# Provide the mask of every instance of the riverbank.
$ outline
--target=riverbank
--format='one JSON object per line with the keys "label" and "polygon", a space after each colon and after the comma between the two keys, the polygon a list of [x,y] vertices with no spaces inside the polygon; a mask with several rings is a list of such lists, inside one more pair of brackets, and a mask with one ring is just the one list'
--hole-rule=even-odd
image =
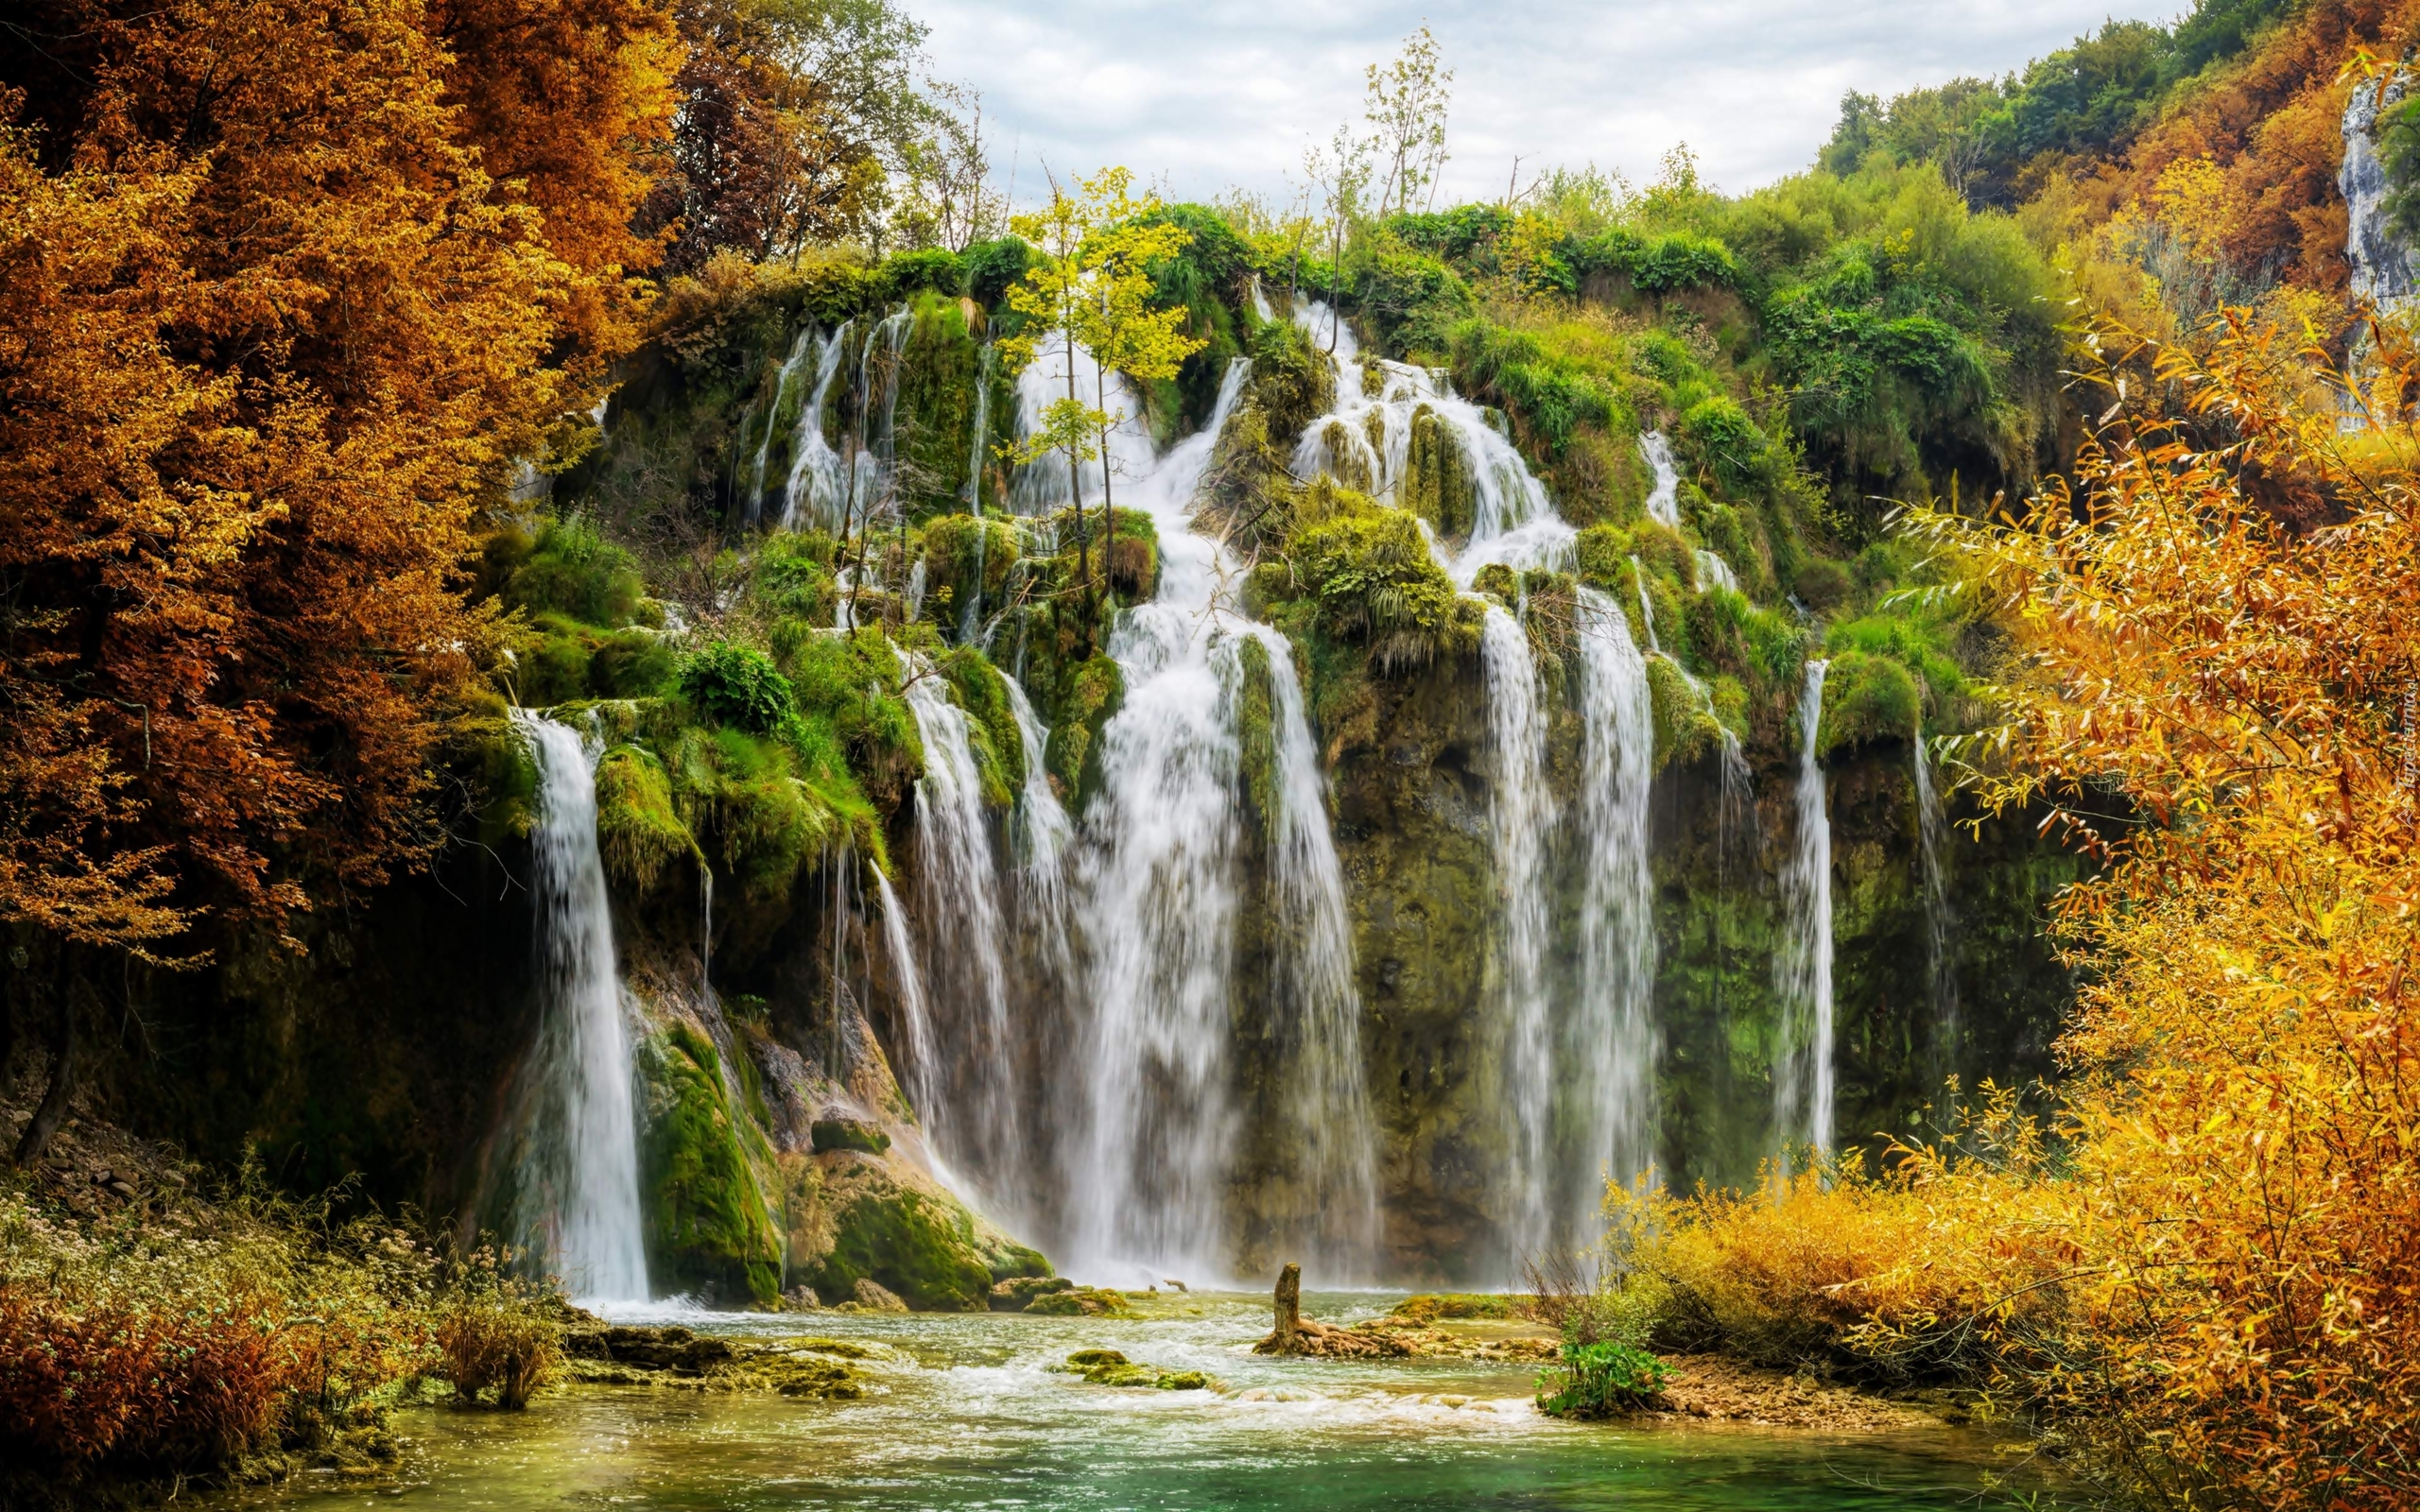
{"label": "riverbank", "polygon": [[[643,1386],[560,1385],[512,1416],[411,1407],[394,1414],[403,1458],[378,1503],[530,1508],[598,1504],[702,1512],[747,1507],[893,1509],[953,1507],[1270,1509],[1587,1507],[1646,1498],[1677,1512],[1901,1508],[1926,1512],[1963,1505],[2014,1458],[1992,1435],[1941,1423],[1856,1433],[1676,1416],[1609,1423],[1566,1423],[1535,1411],[1532,1366],[1462,1358],[1335,1361],[1256,1357],[1249,1347],[1268,1327],[1268,1299],[1255,1294],[1142,1294],[1130,1318],[987,1314],[713,1314],[665,1309],[615,1320],[674,1327],[736,1347],[775,1345],[811,1332],[857,1353],[842,1357],[858,1394],[828,1400],[666,1381]],[[369,1500],[337,1476],[303,1476],[279,1488],[221,1498],[213,1507],[325,1512]],[[1150,1384],[1100,1385],[1065,1367],[1070,1354],[1113,1349],[1151,1377]],[[1383,1314],[1395,1297],[1313,1293],[1305,1311],[1345,1326]],[[1160,1385],[1198,1372],[1201,1385]]]}

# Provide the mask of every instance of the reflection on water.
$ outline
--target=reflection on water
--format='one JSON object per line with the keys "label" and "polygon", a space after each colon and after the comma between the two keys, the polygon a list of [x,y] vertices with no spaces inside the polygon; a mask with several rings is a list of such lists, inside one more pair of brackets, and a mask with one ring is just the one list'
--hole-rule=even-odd
{"label": "reflection on water", "polygon": [[[1268,1327],[1265,1297],[1167,1296],[1149,1301],[1142,1320],[978,1315],[652,1315],[731,1335],[822,1334],[886,1346],[863,1366],[869,1395],[850,1403],[644,1389],[585,1388],[544,1396],[521,1416],[425,1407],[399,1416],[407,1466],[401,1482],[350,1486],[326,1474],[223,1505],[287,1509],[403,1503],[424,1507],[713,1509],[856,1508],[1213,1509],[1489,1508],[1949,1509],[1968,1503],[1997,1456],[1980,1439],[1950,1433],[1850,1439],[1715,1428],[1626,1429],[1547,1420],[1530,1408],[1529,1369],[1463,1362],[1356,1363],[1265,1360],[1247,1351]],[[1140,1363],[1211,1373],[1221,1390],[1175,1392],[1094,1387],[1044,1368],[1081,1348],[1116,1348]],[[1307,1297],[1305,1312],[1340,1323],[1374,1314],[1384,1297]]]}

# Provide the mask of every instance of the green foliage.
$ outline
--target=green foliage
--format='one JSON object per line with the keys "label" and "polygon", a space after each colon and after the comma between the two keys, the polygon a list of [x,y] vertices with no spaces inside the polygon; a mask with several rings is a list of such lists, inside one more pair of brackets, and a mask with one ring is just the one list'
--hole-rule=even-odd
{"label": "green foliage", "polygon": [[1585,1344],[1564,1343],[1558,1366],[1541,1373],[1537,1381],[1537,1406],[1544,1412],[1558,1417],[1595,1418],[1620,1415],[1649,1406],[1675,1373],[1651,1352],[1630,1344],[1603,1341]]}
{"label": "green foliage", "polygon": [[1669,657],[1651,656],[1646,661],[1654,734],[1654,760],[1658,767],[1676,762],[1686,765],[1705,757],[1718,747],[1721,734],[1703,695]]}
{"label": "green foliage", "polygon": [[649,1272],[659,1284],[716,1300],[770,1306],[780,1296],[783,1268],[780,1242],[741,1144],[740,1132],[724,1090],[720,1058],[713,1044],[685,1021],[679,1021],[640,1042],[638,1060],[646,1099],[640,1148]]}
{"label": "green foliage", "polygon": [[1450,348],[1453,327],[1476,314],[1478,304],[1466,282],[1451,267],[1435,256],[1379,251],[1358,266],[1356,285],[1361,311],[1386,343],[1408,353],[1409,360],[1441,363]]}
{"label": "green foliage", "polygon": [[1757,481],[1766,465],[1767,438],[1739,405],[1726,395],[1715,394],[1701,401],[1683,414],[1678,429],[1679,438],[1700,465],[1715,472],[1727,487],[1743,490]]}
{"label": "green foliage", "polygon": [[680,689],[707,718],[741,730],[761,733],[774,730],[792,710],[793,695],[789,682],[762,651],[718,640],[686,659],[680,675]]}
{"label": "green foliage", "polygon": [[1385,671],[1468,654],[1477,649],[1481,611],[1460,593],[1433,558],[1411,513],[1385,507],[1320,479],[1307,490],[1301,509],[1302,526],[1288,543],[1283,569],[1264,568],[1254,578],[1256,590],[1315,602],[1324,630],[1335,637],[1368,646],[1374,662]]}
{"label": "green foliage", "polygon": [[588,625],[614,628],[633,622],[646,596],[635,558],[626,548],[607,541],[588,519],[574,516],[544,520],[527,556],[512,568],[502,591],[507,605],[535,613],[551,610]]}
{"label": "green foliage", "polygon": [[615,882],[642,892],[653,887],[666,868],[686,856],[701,856],[696,842],[675,812],[668,777],[660,760],[643,747],[626,745],[610,748],[599,760],[596,780],[597,835],[603,861]]}
{"label": "green foliage", "polygon": [[840,745],[846,769],[878,808],[894,812],[924,767],[924,753],[912,713],[898,694],[904,671],[895,649],[880,630],[868,626],[844,634],[816,633],[796,645],[786,667],[800,710],[810,717],[807,730],[792,734],[792,744],[812,747],[818,723]]}
{"label": "green foliage", "polygon": [[1028,266],[1032,249],[1018,237],[1006,236],[993,240],[971,244],[959,254],[959,261],[964,283],[960,291],[988,309],[999,310],[1008,288],[1023,278]]}
{"label": "green foliage", "polygon": [[1826,675],[1816,745],[1819,756],[1827,756],[1838,748],[1883,740],[1910,738],[1917,729],[1921,703],[1915,680],[1902,663],[1887,657],[1851,649],[1833,655]]}
{"label": "green foliage", "polygon": [[820,532],[776,532],[763,538],[756,547],[748,589],[752,605],[767,620],[793,617],[813,624],[830,624],[837,607],[834,567],[835,547],[831,538]]}
{"label": "green foliage", "polygon": [[885,259],[874,271],[870,283],[874,298],[882,303],[894,304],[919,295],[959,296],[966,289],[967,271],[959,257],[942,249],[935,248],[897,252]]}
{"label": "green foliage", "polygon": [[2266,28],[2293,10],[2295,0],[2201,0],[2170,26],[2114,20],[2001,81],[1967,77],[1904,94],[1887,102],[1853,92],[1843,97],[1839,123],[1818,160],[1824,169],[1842,176],[1869,164],[1929,163],[1955,174],[1961,191],[1976,203],[2013,205],[2024,168],[2046,154],[2109,156],[2120,151],[2174,98],[2180,85],[2241,54]]}

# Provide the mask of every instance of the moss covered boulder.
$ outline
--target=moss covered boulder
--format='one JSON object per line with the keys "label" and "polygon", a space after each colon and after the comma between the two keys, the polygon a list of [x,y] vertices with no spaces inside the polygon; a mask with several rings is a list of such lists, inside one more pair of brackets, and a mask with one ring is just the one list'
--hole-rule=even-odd
{"label": "moss covered boulder", "polygon": [[742,1142],[758,1133],[735,1116],[723,1081],[720,1057],[710,1040],[685,1021],[677,1021],[641,1042],[638,1065],[646,1095],[640,1143],[642,1192],[650,1276],[655,1291],[686,1293],[708,1302],[772,1307],[779,1300],[783,1279],[782,1245]]}
{"label": "moss covered boulder", "polygon": [[860,1280],[872,1279],[921,1311],[987,1311],[995,1279],[973,1213],[942,1191],[912,1184],[892,1168],[855,1151],[817,1157],[823,1169],[822,1198],[830,1223],[830,1248],[811,1262],[794,1256],[809,1283],[823,1297],[850,1297]]}

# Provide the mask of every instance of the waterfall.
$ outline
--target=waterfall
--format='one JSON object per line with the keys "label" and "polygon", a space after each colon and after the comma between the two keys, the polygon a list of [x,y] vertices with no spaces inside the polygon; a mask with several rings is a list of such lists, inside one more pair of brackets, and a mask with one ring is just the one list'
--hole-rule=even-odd
{"label": "waterfall", "polygon": [[[1110,446],[1128,505],[1153,517],[1162,553],[1158,595],[1121,613],[1106,647],[1124,674],[1125,701],[1100,735],[1101,789],[1086,817],[1087,844],[1080,849],[1076,910],[1089,955],[1091,1018],[1082,1053],[1082,1131],[1063,1155],[1074,1253],[1092,1265],[1145,1263],[1216,1277],[1229,1264],[1224,1211],[1238,1123],[1228,1057],[1240,890],[1237,802],[1243,637],[1270,647],[1281,809],[1272,820],[1272,885],[1297,907],[1303,927],[1283,933],[1275,972],[1305,1055],[1288,1102],[1328,1225],[1358,1226],[1371,1142],[1365,1095],[1357,1101],[1358,1034],[1341,890],[1307,718],[1284,640],[1220,601],[1221,584],[1236,568],[1219,544],[1192,527],[1193,496],[1250,369],[1231,362],[1208,425],[1156,459],[1138,427],[1120,426]],[[1088,354],[1056,345],[1019,380],[1020,410],[1028,426],[1074,370],[1105,386],[1111,407],[1138,413],[1115,373],[1099,379]],[[1019,512],[1043,513],[1074,495],[1064,460],[1044,458],[1011,486]]]}
{"label": "waterfall", "polygon": [[1652,872],[1649,863],[1649,801],[1653,771],[1653,716],[1645,665],[1616,603],[1594,590],[1582,588],[1579,600],[1580,705],[1584,718],[1581,799],[1586,882],[1581,923],[1581,972],[1565,1053],[1573,1069],[1564,1124],[1577,1134],[1579,1190],[1565,1198],[1571,1236],[1587,1234],[1601,1199],[1600,1178],[1633,1184],[1655,1162],[1657,1034],[1651,1015],[1655,955]]}
{"label": "waterfall", "polygon": [[713,913],[714,881],[711,865],[701,860],[700,866],[701,914],[700,956],[700,1001],[712,1000],[711,969],[713,936]]}
{"label": "waterfall", "polygon": [[[909,1063],[900,1079],[920,1120],[929,1118],[943,1101],[939,1075],[939,1054],[931,1022],[929,1004],[904,909],[889,879],[878,866],[872,868],[883,923],[885,945],[891,960]],[[836,936],[836,965],[839,955]]]}
{"label": "waterfall", "polygon": [[543,715],[517,708],[509,712],[537,767],[536,820],[532,834],[538,976],[543,994],[540,1035],[534,1065],[537,1108],[527,1108],[534,1156],[523,1177],[523,1232],[545,1238],[553,1269],[575,1297],[601,1301],[645,1301],[648,1295],[639,1189],[631,1061],[615,959],[608,890],[597,838],[595,773],[602,744]]}
{"label": "waterfall", "polygon": [[[905,696],[916,723],[925,754],[925,774],[915,784],[917,876],[924,925],[932,945],[928,957],[951,979],[951,1001],[971,1006],[976,1022],[949,1025],[948,1049],[919,1052],[920,1116],[952,1162],[997,1189],[1019,1168],[1022,1143],[1015,1102],[1015,1047],[1011,1040],[997,866],[966,713],[951,697],[948,683],[925,658],[908,652]],[[943,1063],[925,1060],[938,1052]]]}
{"label": "waterfall", "polygon": [[1737,576],[1727,561],[1714,551],[1699,547],[1694,554],[1701,593],[1705,592],[1717,587],[1735,593],[1739,592]]}
{"label": "waterfall", "polygon": [[975,565],[966,603],[961,607],[959,639],[961,644],[976,644],[980,628],[983,584],[987,567],[988,532],[984,529],[981,483],[990,424],[990,404],[996,349],[988,341],[982,346],[978,365],[965,500],[977,527]]}
{"label": "waterfall", "polygon": [[1651,654],[1662,655],[1651,602],[1643,568],[1637,556],[1634,554],[1629,558],[1633,571],[1637,598]]}
{"label": "waterfall", "polygon": [[1014,815],[1015,858],[1027,929],[1039,928],[1042,960],[1055,988],[1069,991],[1078,985],[1068,928],[1065,881],[1067,853],[1075,838],[1075,825],[1050,782],[1046,766],[1048,735],[1022,685],[1011,676],[1004,680],[1020,731],[1026,774]]}
{"label": "waterfall", "polygon": [[1540,520],[1560,525],[1542,482],[1530,473],[1516,449],[1478,406],[1455,394],[1440,373],[1378,358],[1365,365],[1352,333],[1322,302],[1312,301],[1298,308],[1295,318],[1323,347],[1333,342],[1338,408],[1309,424],[1297,442],[1291,471],[1302,478],[1322,472],[1392,503],[1409,461],[1413,420],[1425,409],[1452,431],[1469,469],[1474,499],[1473,542],[1511,533]]}
{"label": "waterfall", "polygon": [[[1150,483],[1188,443],[1179,443],[1166,459],[1156,457],[1140,418],[1141,407],[1115,371],[1103,375],[1088,352],[1055,335],[1046,341],[1017,382],[1019,434],[1031,435],[1041,427],[1047,405],[1066,398],[1071,364],[1077,398],[1083,402],[1099,395],[1104,409],[1126,418],[1111,430],[1106,455],[1084,462],[1080,494],[1071,485],[1071,469],[1063,453],[1047,453],[1020,469],[1011,484],[1011,510],[1023,517],[1045,517],[1072,504],[1098,510],[1109,471],[1131,482]],[[1200,443],[1190,466],[1194,482],[1206,467],[1216,433],[1215,423],[1187,441]],[[1189,496],[1175,507],[1179,532],[1189,532]]]}
{"label": "waterfall", "polygon": [[1826,661],[1809,660],[1799,711],[1800,765],[1795,790],[1797,834],[1782,881],[1789,934],[1775,960],[1776,987],[1783,1010],[1773,1074],[1775,1130],[1787,1161],[1796,1148],[1810,1146],[1820,1158],[1833,1148],[1834,1052],[1830,842],[1824,775],[1817,755]]}
{"label": "waterfall", "polygon": [[1678,475],[1668,438],[1657,429],[1641,433],[1639,439],[1640,451],[1650,467],[1654,481],[1645,502],[1646,511],[1653,521],[1669,528],[1677,529],[1680,524],[1677,496]]}
{"label": "waterfall", "polygon": [[1556,816],[1546,775],[1546,728],[1527,632],[1508,611],[1491,602],[1483,623],[1481,655],[1489,699],[1493,759],[1489,827],[1500,890],[1495,972],[1505,1128],[1509,1156],[1506,1236],[1515,1262],[1544,1253],[1552,1241],[1549,1203],[1551,1116],[1556,1081],[1547,972],[1549,919],[1545,881],[1545,846]]}
{"label": "waterfall", "polygon": [[[1652,1164],[1656,1143],[1653,915],[1647,804],[1652,774],[1652,719],[1645,662],[1614,600],[1582,589],[1575,707],[1582,724],[1582,782],[1576,825],[1562,842],[1576,849],[1585,889],[1575,928],[1577,971],[1566,994],[1554,977],[1550,874],[1559,815],[1547,782],[1547,721],[1529,637],[1516,617],[1490,600],[1482,627],[1481,658],[1489,708],[1490,840],[1500,896],[1489,993],[1506,1161],[1499,1175],[1508,1258],[1514,1263],[1592,1238],[1607,1174],[1628,1182]],[[1567,569],[1577,534],[1487,413],[1457,396],[1439,374],[1398,363],[1364,363],[1351,334],[1322,303],[1305,301],[1294,316],[1321,347],[1333,345],[1338,407],[1304,430],[1292,459],[1297,476],[1320,472],[1390,499],[1406,474],[1412,421],[1425,410],[1455,432],[1475,503],[1469,540],[1455,553],[1429,538],[1450,576],[1467,592],[1485,566]],[[1651,431],[1640,443],[1659,480],[1650,507],[1675,525],[1677,479],[1664,438]],[[1635,578],[1646,635],[1654,644],[1653,610],[1641,572]],[[1726,732],[1726,775],[1742,762]]]}
{"label": "waterfall", "polygon": [[846,485],[842,461],[825,438],[825,409],[855,324],[845,320],[819,344],[815,378],[795,427],[790,472],[786,483],[782,527],[796,528],[804,507],[810,523],[823,528],[836,528],[843,507]]}
{"label": "waterfall", "polygon": [[1920,717],[1911,743],[1914,784],[1919,809],[1919,850],[1928,952],[1927,979],[1934,1031],[1934,1078],[1937,1084],[1960,1068],[1962,1034],[1957,982],[1951,950],[1955,919],[1948,895],[1941,852],[1946,825],[1943,802],[1932,778],[1927,742]]}
{"label": "waterfall", "polygon": [[1343,875],[1325,813],[1325,784],[1289,645],[1275,630],[1255,624],[1245,630],[1266,649],[1272,695],[1279,812],[1271,816],[1270,882],[1279,918],[1291,922],[1285,936],[1293,949],[1279,955],[1279,999],[1294,1020],[1291,1102],[1293,1121],[1305,1140],[1304,1166],[1317,1191],[1322,1225],[1310,1242],[1309,1260],[1339,1280],[1371,1280],[1377,1246],[1375,1158],[1359,1030],[1360,1012]]}
{"label": "waterfall", "polygon": [[779,424],[782,405],[790,390],[798,369],[814,344],[814,332],[811,326],[801,330],[779,371],[753,465],[752,482],[745,511],[748,524],[754,525],[761,510],[766,472],[772,438]]}

